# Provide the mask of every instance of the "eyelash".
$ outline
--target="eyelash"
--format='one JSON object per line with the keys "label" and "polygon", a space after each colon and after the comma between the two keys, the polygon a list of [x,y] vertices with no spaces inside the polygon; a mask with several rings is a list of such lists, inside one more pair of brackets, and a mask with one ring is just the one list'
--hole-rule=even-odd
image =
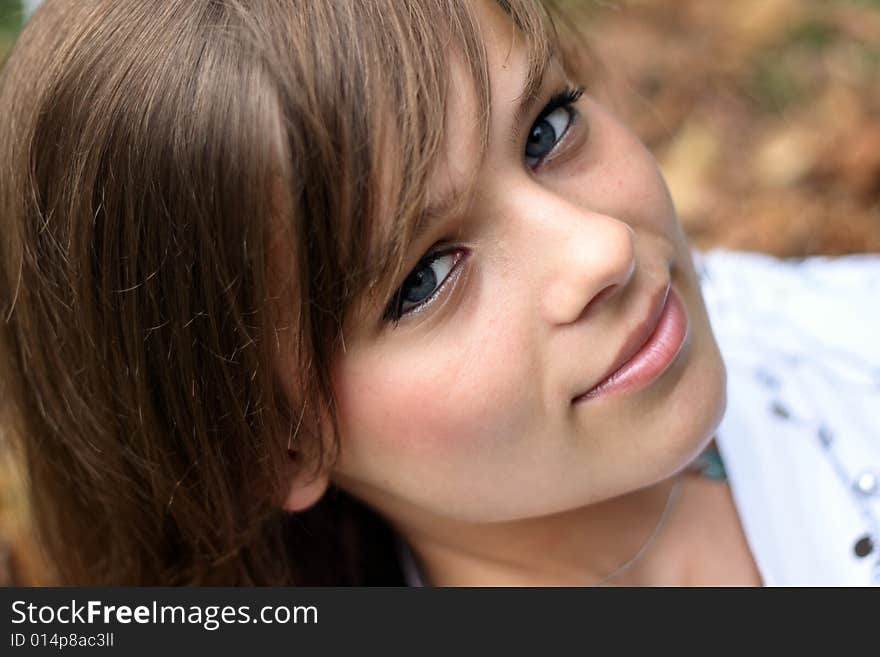
{"label": "eyelash", "polygon": [[456,256],[447,274],[426,299],[415,306],[404,312],[402,309],[404,301],[402,284],[388,305],[383,316],[384,321],[391,322],[395,327],[403,317],[411,314],[420,312],[434,301],[452,281],[458,269],[466,257],[469,250],[461,247],[440,249],[424,256],[410,273],[421,267],[432,264],[441,258],[448,256]]}
{"label": "eyelash", "polygon": [[[403,295],[403,283],[388,304],[383,314],[383,320],[390,323],[395,327],[404,317],[422,311],[437,299],[451,281],[468,254],[467,249],[460,248],[445,248],[431,252],[422,257],[419,262],[408,275],[420,267],[431,264],[440,258],[454,254],[458,255],[444,278],[427,298],[412,308],[404,312],[402,308],[404,302]],[[585,90],[584,87],[576,88],[569,86],[551,97],[545,106],[529,128],[530,133],[535,125],[560,108],[566,108],[569,114],[569,123],[565,130],[557,139],[551,151],[533,165],[527,165],[534,170],[539,167],[556,148],[571,128],[577,114],[572,106],[580,99]]]}
{"label": "eyelash", "polygon": [[529,165],[533,170],[538,168],[556,149],[557,146],[568,133],[576,119],[578,115],[577,111],[572,107],[581,97],[585,91],[585,87],[578,87],[568,86],[552,96],[530,127],[528,135],[534,127],[537,124],[551,115],[558,109],[563,108],[567,110],[569,117],[569,122],[565,130],[561,135],[557,135],[557,139],[551,151],[545,156],[537,160],[533,165]]}

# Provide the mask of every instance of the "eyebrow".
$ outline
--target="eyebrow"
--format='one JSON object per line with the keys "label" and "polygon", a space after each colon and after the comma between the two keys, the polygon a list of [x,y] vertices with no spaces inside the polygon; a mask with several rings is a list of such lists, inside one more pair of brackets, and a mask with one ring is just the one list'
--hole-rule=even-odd
{"label": "eyebrow", "polygon": [[444,223],[453,215],[458,213],[466,205],[465,201],[471,192],[471,185],[455,185],[440,198],[426,207],[415,220],[413,231],[413,242],[419,241],[427,234],[433,232],[434,226]]}

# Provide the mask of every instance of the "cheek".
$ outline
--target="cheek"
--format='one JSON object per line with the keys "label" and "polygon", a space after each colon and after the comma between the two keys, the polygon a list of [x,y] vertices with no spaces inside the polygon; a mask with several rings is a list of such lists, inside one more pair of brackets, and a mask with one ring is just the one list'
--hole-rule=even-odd
{"label": "cheek", "polygon": [[672,238],[676,236],[678,229],[678,221],[670,195],[654,159],[639,142],[627,144],[628,140],[624,139],[624,144],[620,150],[628,154],[612,162],[607,170],[609,193],[614,195],[613,210],[618,217],[648,229],[652,232]]}
{"label": "cheek", "polygon": [[416,470],[445,463],[451,466],[510,448],[539,414],[540,397],[533,388],[523,385],[524,381],[535,381],[539,373],[529,354],[524,336],[484,325],[478,330],[470,328],[469,335],[489,335],[493,338],[467,341],[461,331],[433,340],[425,338],[420,346],[410,345],[392,350],[372,349],[367,352],[347,355],[340,363],[334,383],[338,399],[343,443],[340,467],[344,470],[365,467],[381,467],[382,460],[409,461],[408,467]]}
{"label": "cheek", "polygon": [[597,211],[649,229],[655,233],[674,238],[678,236],[679,226],[671,197],[655,159],[642,142],[611,114],[595,103],[589,103],[590,137],[578,157],[571,162],[572,175],[565,180],[565,194],[572,198],[579,198],[585,206]]}

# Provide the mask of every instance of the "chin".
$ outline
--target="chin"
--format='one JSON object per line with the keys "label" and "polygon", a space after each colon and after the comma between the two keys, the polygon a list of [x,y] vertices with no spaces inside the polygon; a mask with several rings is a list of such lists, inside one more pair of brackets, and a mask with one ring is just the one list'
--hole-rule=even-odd
{"label": "chin", "polygon": [[699,282],[689,251],[685,247],[681,261],[682,265],[673,271],[673,282],[678,288],[686,307],[691,324],[692,333],[689,339],[690,354],[683,363],[682,372],[675,382],[673,391],[668,391],[670,410],[668,417],[674,426],[672,436],[679,436],[674,444],[669,476],[683,468],[701,452],[713,437],[724,415],[727,405],[727,373],[725,364],[713,332],[707,310],[703,300]]}
{"label": "chin", "polygon": [[[641,430],[653,435],[642,445],[641,454],[653,454],[643,466],[644,484],[656,483],[676,474],[686,467],[711,441],[724,415],[727,405],[727,371],[701,298],[688,290],[683,295],[690,321],[689,333],[678,362],[665,373],[665,381],[659,381],[653,397],[646,408],[650,408],[642,419],[646,423]],[[653,442],[659,436],[663,436],[663,445]]]}
{"label": "chin", "polygon": [[675,415],[682,420],[678,429],[682,438],[678,444],[670,476],[684,468],[703,450],[713,437],[725,413],[727,404],[727,376],[726,367],[712,332],[708,329],[703,333],[698,358],[694,359],[686,376],[682,379],[683,387],[678,391]]}

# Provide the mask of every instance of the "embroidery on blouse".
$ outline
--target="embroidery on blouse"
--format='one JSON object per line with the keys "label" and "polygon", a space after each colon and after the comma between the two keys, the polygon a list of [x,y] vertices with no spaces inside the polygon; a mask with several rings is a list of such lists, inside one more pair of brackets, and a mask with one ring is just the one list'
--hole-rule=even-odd
{"label": "embroidery on blouse", "polygon": [[[865,528],[846,549],[860,560],[872,555],[871,580],[873,584],[880,584],[880,524],[871,502],[880,496],[880,467],[868,466],[860,468],[855,475],[847,469],[835,449],[836,436],[834,430],[819,416],[809,418],[793,411],[782,399],[782,374],[760,364],[752,371],[755,379],[772,397],[766,410],[776,421],[798,426],[805,434],[814,436],[816,445],[832,468],[863,520]],[[743,346],[752,353],[775,352],[781,356],[780,363],[788,368],[785,378],[795,380],[798,368],[807,365],[822,373],[842,388],[865,388],[877,391],[880,398],[880,364],[867,363],[859,356],[825,344],[766,308],[749,307],[751,323],[767,326],[785,326],[789,334],[796,336],[805,347],[792,351],[790,346],[785,344],[765,344],[757,332],[748,331],[747,337],[751,344]],[[701,284],[711,283],[711,276],[701,255],[695,261]],[[812,284],[820,284],[814,273],[798,270],[798,274],[806,273]],[[869,288],[877,288],[880,277],[870,280]],[[809,358],[808,353],[822,353],[823,359]],[[812,400],[815,410],[821,407],[819,400]],[[797,263],[777,261],[793,267]],[[804,396],[810,396],[808,391],[803,389]],[[719,310],[727,305],[719,303]],[[841,388],[841,394],[845,396],[846,390]]]}

